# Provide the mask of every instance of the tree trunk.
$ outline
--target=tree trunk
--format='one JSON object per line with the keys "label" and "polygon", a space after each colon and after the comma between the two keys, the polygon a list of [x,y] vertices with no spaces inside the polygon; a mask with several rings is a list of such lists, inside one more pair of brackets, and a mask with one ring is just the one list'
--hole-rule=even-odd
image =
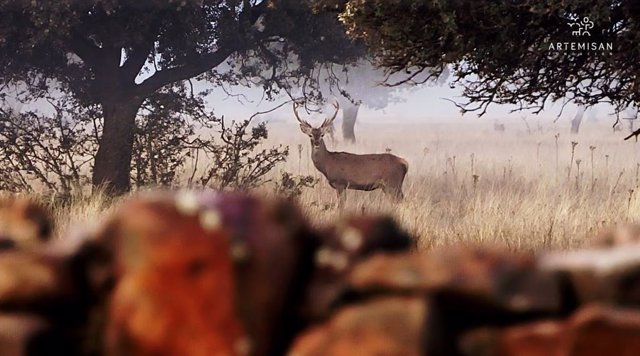
{"label": "tree trunk", "polygon": [[117,195],[123,194],[130,190],[130,173],[135,127],[135,118],[141,103],[133,99],[108,102],[102,104],[104,119],[103,130],[95,160],[92,181],[94,188],[103,188],[108,194]]}
{"label": "tree trunk", "polygon": [[354,104],[349,102],[343,106],[343,119],[342,124],[343,138],[347,141],[352,143],[356,142],[355,134],[354,130],[357,116],[360,104]]}
{"label": "tree trunk", "polygon": [[574,134],[578,134],[579,132],[580,126],[585,112],[584,108],[579,108],[573,120],[572,118],[571,125],[571,133]]}

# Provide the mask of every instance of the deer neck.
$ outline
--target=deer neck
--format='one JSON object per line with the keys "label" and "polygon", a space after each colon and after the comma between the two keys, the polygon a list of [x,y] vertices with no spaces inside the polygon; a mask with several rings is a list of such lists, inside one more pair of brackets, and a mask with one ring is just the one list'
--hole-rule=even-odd
{"label": "deer neck", "polygon": [[320,143],[319,147],[316,147],[312,145],[312,150],[311,157],[313,162],[316,167],[317,168],[322,171],[324,166],[325,161],[329,154],[329,152],[326,147],[326,146],[323,139]]}

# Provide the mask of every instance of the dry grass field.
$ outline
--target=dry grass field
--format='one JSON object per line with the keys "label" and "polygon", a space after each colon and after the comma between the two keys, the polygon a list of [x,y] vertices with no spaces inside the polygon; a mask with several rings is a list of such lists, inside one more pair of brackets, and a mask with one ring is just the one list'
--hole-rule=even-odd
{"label": "dry grass field", "polygon": [[[337,195],[311,163],[308,138],[292,123],[275,123],[271,125],[268,145],[287,144],[291,147],[289,160],[278,168],[296,174],[311,174],[320,179],[314,189],[305,189],[299,203],[308,213],[313,221],[320,223],[336,219],[342,214],[382,213],[394,215],[407,229],[420,238],[419,245],[425,248],[456,243],[500,244],[512,249],[566,249],[578,247],[604,227],[637,220],[640,216],[640,146],[634,142],[622,140],[626,132],[612,132],[609,121],[598,123],[584,123],[580,135],[570,135],[568,126],[564,123],[540,125],[530,121],[531,131],[519,120],[505,121],[506,132],[494,132],[493,121],[469,118],[444,124],[431,123],[395,125],[387,123],[362,123],[358,125],[359,142],[355,145],[327,142],[329,149],[363,153],[384,152],[388,149],[409,161],[409,171],[404,184],[405,200],[398,204],[391,203],[380,191],[370,192],[349,191],[345,213],[337,211]],[[60,227],[67,226],[69,218],[74,221],[91,220],[110,207],[99,197],[77,201],[69,210],[60,212]],[[577,142],[572,152],[572,142]]]}
{"label": "dry grass field", "polygon": [[[531,133],[522,121],[505,121],[507,132],[494,132],[492,121],[471,119],[454,120],[449,124],[407,124],[399,127],[389,124],[359,124],[358,131],[360,140],[355,146],[329,143],[330,149],[358,152],[383,152],[387,149],[409,161],[409,171],[404,185],[405,201],[396,206],[380,192],[363,192],[349,191],[346,210],[352,214],[381,212],[394,215],[413,233],[420,237],[420,246],[427,247],[461,242],[499,244],[515,249],[566,249],[581,246],[602,227],[636,220],[640,215],[640,146],[631,141],[623,141],[626,131],[613,133],[609,122],[583,124],[583,133],[570,136],[567,124],[538,125],[530,122]],[[314,189],[305,191],[300,202],[317,221],[336,219],[340,213],[335,208],[337,199],[333,190],[314,168],[310,159],[308,139],[294,127],[273,127],[272,141],[281,143],[293,136],[292,154],[284,169],[303,174],[312,174],[322,178]],[[303,146],[299,157],[298,144]],[[572,154],[572,142],[577,142]]]}

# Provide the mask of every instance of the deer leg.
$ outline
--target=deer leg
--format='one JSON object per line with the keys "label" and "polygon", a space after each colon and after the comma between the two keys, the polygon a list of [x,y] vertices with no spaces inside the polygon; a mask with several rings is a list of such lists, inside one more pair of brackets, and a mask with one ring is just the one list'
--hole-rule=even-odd
{"label": "deer leg", "polygon": [[404,199],[404,195],[402,189],[403,184],[404,180],[404,173],[402,175],[390,180],[384,185],[383,190],[387,195],[391,196],[394,202],[399,202]]}
{"label": "deer leg", "polygon": [[341,211],[343,209],[346,202],[346,189],[344,188],[336,188],[338,197],[338,207]]}
{"label": "deer leg", "polygon": [[402,201],[404,198],[404,196],[401,190],[399,189],[393,189],[388,195],[390,196],[393,201],[397,203],[398,202]]}
{"label": "deer leg", "polygon": [[403,200],[404,198],[403,192],[401,187],[390,187],[385,185],[384,187],[383,185],[383,192],[395,202],[399,202]]}

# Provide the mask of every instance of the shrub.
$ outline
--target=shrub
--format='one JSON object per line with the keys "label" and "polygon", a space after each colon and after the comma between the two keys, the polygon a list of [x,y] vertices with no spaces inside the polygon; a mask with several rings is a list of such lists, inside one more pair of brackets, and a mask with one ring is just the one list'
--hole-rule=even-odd
{"label": "shrub", "polygon": [[[167,90],[158,92],[145,101],[137,118],[131,173],[132,184],[135,188],[150,187],[170,187],[182,185],[220,189],[249,190],[272,182],[276,191],[289,195],[299,194],[300,188],[314,184],[310,177],[294,177],[287,173],[278,180],[271,178],[271,173],[278,164],[286,160],[289,154],[289,146],[264,147],[268,132],[265,122],[253,125],[252,120],[257,114],[245,120],[228,123],[204,107],[204,93],[195,96],[183,87],[179,90]],[[85,193],[89,188],[91,170],[101,131],[101,114],[97,108],[86,109],[70,98],[47,98],[54,110],[52,114],[30,111],[18,113],[5,107],[0,112],[0,190],[17,191],[42,191],[67,197]]]}

